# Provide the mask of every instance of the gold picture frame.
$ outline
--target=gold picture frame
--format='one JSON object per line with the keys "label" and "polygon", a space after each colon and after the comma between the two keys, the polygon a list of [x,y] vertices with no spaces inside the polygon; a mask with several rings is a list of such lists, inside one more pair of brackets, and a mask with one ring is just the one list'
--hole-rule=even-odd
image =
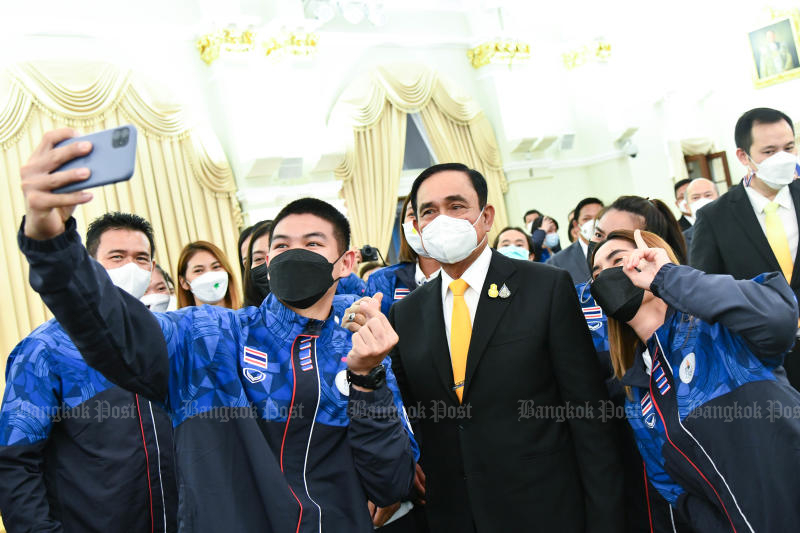
{"label": "gold picture frame", "polygon": [[800,22],[800,17],[796,11],[792,13],[774,18],[770,23],[748,33],[748,38],[754,69],[754,86],[758,89],[800,77]]}

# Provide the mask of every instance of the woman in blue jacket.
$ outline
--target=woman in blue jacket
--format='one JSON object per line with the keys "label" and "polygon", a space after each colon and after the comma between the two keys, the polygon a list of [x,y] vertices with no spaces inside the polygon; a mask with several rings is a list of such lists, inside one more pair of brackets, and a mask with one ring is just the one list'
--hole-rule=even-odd
{"label": "woman in blue jacket", "polygon": [[711,275],[678,264],[672,249],[657,235],[637,230],[612,232],[592,252],[592,293],[608,317],[610,351],[613,368],[627,390],[625,413],[632,427],[650,482],[695,531],[713,532],[795,531],[800,521],[800,394],[789,385],[781,365],[785,354],[793,345],[798,322],[797,301],[781,273],[766,273],[752,280],[736,280],[726,275]]}
{"label": "woman in blue jacket", "polygon": [[409,195],[401,208],[405,215],[401,237],[401,243],[398,263],[375,271],[371,273],[366,284],[365,295],[372,296],[378,292],[384,294],[381,306],[382,311],[388,318],[389,310],[394,302],[403,298],[419,286],[430,280],[438,274],[440,267],[437,261],[429,257],[422,246],[421,239],[418,232],[413,228],[414,214]]}

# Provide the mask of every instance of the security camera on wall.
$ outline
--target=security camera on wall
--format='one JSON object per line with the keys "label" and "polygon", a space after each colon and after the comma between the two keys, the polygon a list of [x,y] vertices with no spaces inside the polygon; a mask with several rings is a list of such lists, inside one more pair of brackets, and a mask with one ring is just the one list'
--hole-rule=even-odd
{"label": "security camera on wall", "polygon": [[631,158],[635,158],[638,154],[638,146],[632,141],[631,137],[638,131],[638,127],[632,127],[625,130],[620,137],[615,140],[614,145],[617,149],[622,151]]}
{"label": "security camera on wall", "polygon": [[627,155],[632,158],[637,157],[638,153],[638,146],[629,139],[627,139],[621,146],[617,146],[617,148],[623,151]]}

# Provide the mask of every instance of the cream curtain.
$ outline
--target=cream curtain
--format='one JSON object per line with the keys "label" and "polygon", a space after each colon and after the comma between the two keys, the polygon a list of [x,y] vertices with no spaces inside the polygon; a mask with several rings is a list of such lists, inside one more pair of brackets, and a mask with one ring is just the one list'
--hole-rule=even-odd
{"label": "cream curtain", "polygon": [[[135,213],[149,220],[155,229],[156,261],[174,276],[179,253],[184,245],[193,240],[204,239],[219,245],[235,263],[238,231],[242,224],[241,210],[236,199],[234,178],[216,139],[188,122],[180,107],[146,81],[125,70],[106,64],[91,63],[67,64],[62,63],[21,63],[0,76],[0,103],[6,103],[0,111],[0,172],[4,178],[0,222],[0,292],[11,299],[4,308],[0,322],[0,360],[4,369],[8,354],[17,342],[50,317],[40,299],[28,286],[27,264],[17,247],[16,236],[24,210],[18,170],[37,145],[43,133],[54,128],[68,126],[89,132],[131,123],[139,129],[136,172],[130,181],[93,190],[94,200],[76,210],[79,231],[84,237],[87,223],[106,212],[116,210]],[[3,372],[0,376],[0,386],[4,387]]]}
{"label": "cream curtain", "polygon": [[[489,188],[489,201],[496,209],[495,222],[490,238],[509,223],[503,195],[508,189],[499,151],[491,125],[475,101],[430,69],[416,65],[394,65],[376,69],[367,77],[357,81],[341,96],[340,120],[352,125],[355,139],[336,175],[344,181],[343,190],[353,228],[355,245],[368,243],[358,240],[361,236],[376,235],[370,243],[385,251],[389,245],[397,195],[397,184],[402,168],[406,113],[420,113],[439,162],[461,162],[480,171],[486,177]],[[387,119],[391,124],[398,120],[403,124],[401,137],[383,137],[379,134],[364,135],[365,131],[378,129],[388,135]],[[396,164],[381,167],[356,162],[389,159]],[[400,135],[399,127],[392,131]],[[389,172],[383,175],[378,170]]]}
{"label": "cream curtain", "polygon": [[712,138],[688,138],[685,139],[669,141],[667,146],[669,159],[673,170],[673,181],[676,182],[688,178],[688,171],[684,157],[690,155],[708,154],[714,152],[714,143]]}
{"label": "cream curtain", "polygon": [[[396,200],[399,178],[403,164],[406,130],[406,113],[391,105],[388,101],[384,101],[384,108],[377,122],[369,128],[359,128],[354,131],[354,145],[359,148],[347,153],[344,163],[334,171],[338,177],[343,180],[343,191],[348,210],[348,216],[352,229],[352,242],[359,247],[368,244],[378,246],[384,254],[390,241],[396,208]],[[360,180],[356,177],[367,178]]]}

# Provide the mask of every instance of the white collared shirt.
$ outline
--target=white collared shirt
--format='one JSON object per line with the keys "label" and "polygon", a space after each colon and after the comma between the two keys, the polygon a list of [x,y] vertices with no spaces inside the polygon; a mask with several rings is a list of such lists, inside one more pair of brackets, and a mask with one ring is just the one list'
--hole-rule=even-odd
{"label": "white collared shirt", "polygon": [[[491,250],[487,244],[482,252],[460,277],[470,286],[465,290],[464,298],[469,310],[471,324],[474,324],[474,320],[480,296],[480,292],[483,287],[491,261]],[[441,271],[443,308],[445,328],[448,342],[448,347],[450,347],[450,335],[453,306],[453,293],[448,286],[453,280],[443,268]]]}
{"label": "white collared shirt", "polygon": [[583,253],[584,258],[588,258],[588,245],[586,242],[585,243],[581,237],[578,237],[578,241]]}
{"label": "white collared shirt", "polygon": [[[796,256],[800,235],[795,207],[788,186],[784,186],[778,192],[774,200],[779,206],[777,213],[783,225],[788,241],[791,256],[793,263]],[[765,215],[764,208],[771,201],[750,186],[746,186],[745,190],[764,234],[766,235],[765,222]]]}
{"label": "white collared shirt", "polygon": [[438,274],[441,269],[441,267],[435,271],[429,276],[426,277],[424,273],[420,267],[419,263],[417,261],[415,271],[415,281],[417,286],[421,286],[430,281],[434,279]]}

